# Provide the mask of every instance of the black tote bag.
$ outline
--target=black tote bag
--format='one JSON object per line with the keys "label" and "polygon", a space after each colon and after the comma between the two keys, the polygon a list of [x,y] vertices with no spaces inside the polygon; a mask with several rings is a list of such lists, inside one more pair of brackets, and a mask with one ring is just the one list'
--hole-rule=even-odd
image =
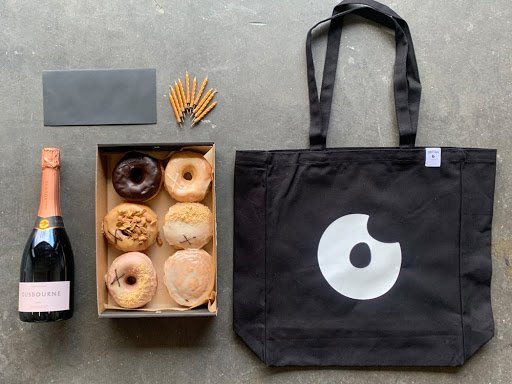
{"label": "black tote bag", "polygon": [[[311,48],[311,29],[306,44],[311,119],[310,150],[257,151],[237,151],[235,166],[234,237],[234,330],[266,365],[349,365],[450,366],[461,365],[493,336],[494,328],[490,299],[491,261],[491,230],[496,160],[496,150],[461,148],[419,148],[415,144],[421,88],[412,41],[407,23],[388,7],[371,0],[346,0],[335,7],[330,25],[320,99],[317,92]],[[394,69],[394,89],[400,147],[396,148],[325,148],[343,17],[349,12],[393,29],[396,37],[396,57]]]}

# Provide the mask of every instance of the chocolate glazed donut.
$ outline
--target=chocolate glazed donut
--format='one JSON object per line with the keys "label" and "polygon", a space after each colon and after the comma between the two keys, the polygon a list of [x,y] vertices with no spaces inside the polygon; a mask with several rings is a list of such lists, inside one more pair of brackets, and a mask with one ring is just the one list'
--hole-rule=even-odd
{"label": "chocolate glazed donut", "polygon": [[143,202],[151,199],[157,195],[163,183],[163,168],[159,160],[139,152],[128,152],[117,164],[112,173],[112,181],[114,188],[118,194],[126,200]]}

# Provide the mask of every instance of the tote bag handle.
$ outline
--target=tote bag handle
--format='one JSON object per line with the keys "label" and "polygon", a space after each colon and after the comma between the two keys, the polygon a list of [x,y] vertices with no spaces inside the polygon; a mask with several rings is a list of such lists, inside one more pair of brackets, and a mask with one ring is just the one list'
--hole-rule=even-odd
{"label": "tote bag handle", "polygon": [[[416,137],[421,90],[421,86],[413,44],[408,25],[401,17],[388,7],[373,0],[346,0],[334,7],[333,16],[317,23],[308,32],[306,42],[307,73],[310,105],[310,149],[315,150],[325,149],[332,102],[333,88],[335,80],[342,29],[344,16],[351,13],[355,14],[389,28],[395,30],[396,52],[393,77],[395,106],[399,135],[399,141],[400,147],[414,147]],[[312,31],[321,24],[331,20],[329,31],[320,98],[318,94],[312,50]]]}

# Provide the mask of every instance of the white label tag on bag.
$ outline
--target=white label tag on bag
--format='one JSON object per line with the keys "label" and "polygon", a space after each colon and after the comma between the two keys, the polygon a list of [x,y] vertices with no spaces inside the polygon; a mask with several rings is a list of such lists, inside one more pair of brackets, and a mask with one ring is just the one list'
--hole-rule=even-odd
{"label": "white label tag on bag", "polygon": [[441,165],[441,148],[425,148],[425,166],[428,167],[440,167]]}

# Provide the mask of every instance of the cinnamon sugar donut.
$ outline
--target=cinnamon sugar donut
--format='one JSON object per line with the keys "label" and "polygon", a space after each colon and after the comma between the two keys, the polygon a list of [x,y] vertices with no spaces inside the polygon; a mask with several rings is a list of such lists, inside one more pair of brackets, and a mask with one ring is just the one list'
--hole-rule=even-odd
{"label": "cinnamon sugar donut", "polygon": [[180,202],[198,202],[204,199],[209,189],[213,176],[212,167],[205,158],[201,154],[189,151],[181,151],[173,154],[170,159],[165,169],[165,187],[171,197]]}
{"label": "cinnamon sugar donut", "polygon": [[211,296],[215,282],[215,268],[212,256],[204,250],[196,249],[180,250],[167,259],[164,266],[164,282],[171,297],[179,304],[183,306],[190,307],[198,306],[207,302]]}
{"label": "cinnamon sugar donut", "polygon": [[165,216],[165,222],[163,228],[163,233],[165,238],[169,244],[175,247],[184,249],[195,248],[201,248],[209,242],[213,235],[213,228],[214,222],[213,215],[208,207],[200,203],[177,203],[170,207],[168,212]]}
{"label": "cinnamon sugar donut", "polygon": [[155,212],[145,205],[130,203],[122,203],[115,207],[104,217],[102,225],[102,230],[109,243],[118,249],[125,252],[145,250],[155,242],[158,233],[157,222],[157,216]]}
{"label": "cinnamon sugar donut", "polygon": [[105,277],[105,282],[109,292],[117,304],[124,308],[139,308],[150,302],[156,292],[157,284],[157,277],[156,272],[150,259],[145,254],[138,252],[130,252],[117,257],[112,263]]}

